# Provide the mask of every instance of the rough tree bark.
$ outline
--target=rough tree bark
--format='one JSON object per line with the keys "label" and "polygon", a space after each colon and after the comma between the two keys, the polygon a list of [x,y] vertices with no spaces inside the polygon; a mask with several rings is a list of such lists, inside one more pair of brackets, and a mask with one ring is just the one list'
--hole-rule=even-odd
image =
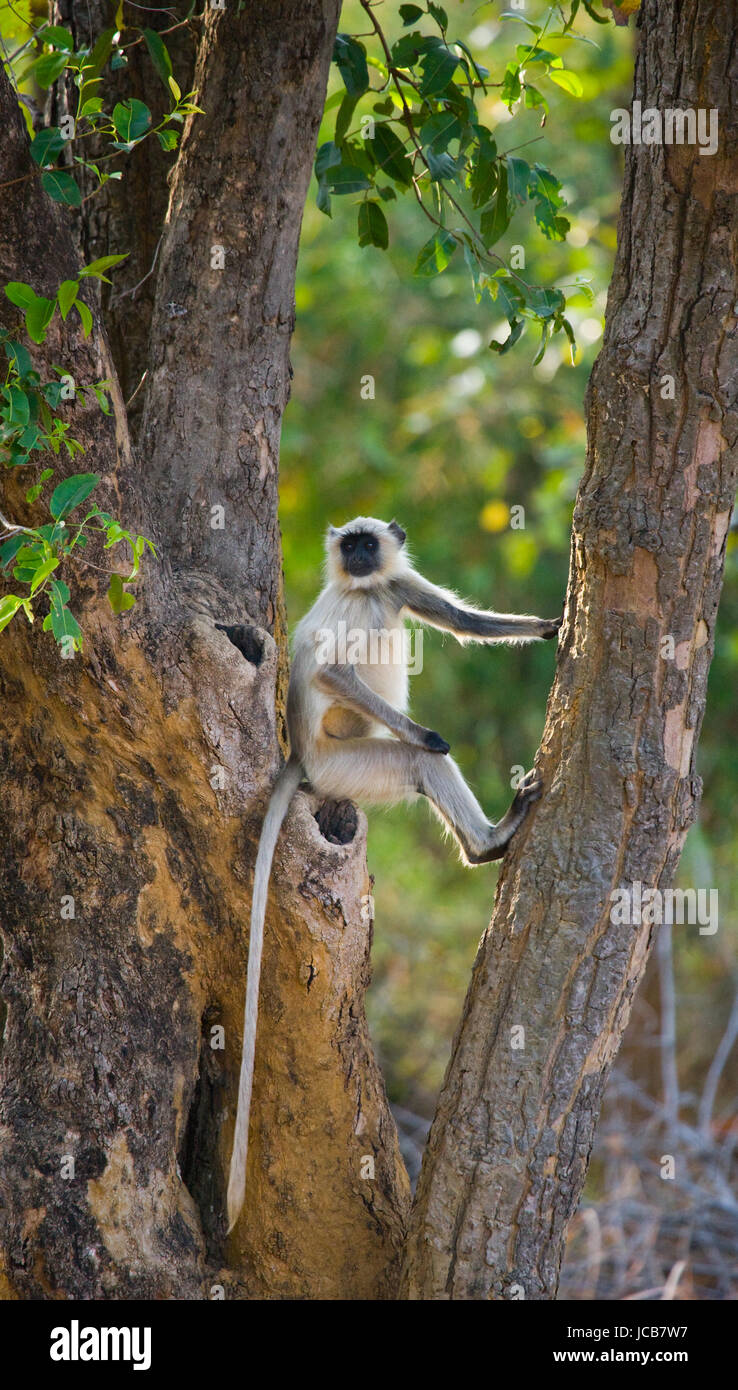
{"label": "rough tree bark", "polygon": [[[322,810],[320,827],[343,829],[337,844],[320,832],[314,800],[297,795],[277,860],[267,935],[247,1210],[232,1242],[224,1239],[224,1193],[239,1062],[251,872],[261,818],[278,757],[278,687],[286,666],[276,511],[279,421],[288,393],[288,353],[298,236],[337,19],[338,0],[309,5],[253,2],[236,13],[207,10],[196,68],[204,116],[184,135],[162,244],[150,344],[145,445],[134,455],[104,330],[98,322],[92,342],[54,331],[38,362],[69,361],[76,381],[112,377],[116,422],[74,408],[75,431],[87,447],[85,466],[103,474],[103,497],[161,543],[162,566],[150,566],[141,605],[121,622],[112,619],[92,569],[72,593],[86,636],[83,656],[63,662],[49,636],[13,623],[0,646],[3,746],[0,1139],[0,1297],[207,1298],[214,1283],[235,1297],[382,1298],[394,1289],[409,1188],[363,1016],[370,934],[364,818]],[[69,220],[42,194],[13,92],[1,77],[2,181],[13,180],[0,239],[0,278],[26,279],[44,293],[75,271],[75,240]],[[23,517],[23,489],[8,487],[4,510]],[[226,271],[210,270],[212,244],[226,245]],[[211,505],[224,506],[225,529],[210,529]],[[74,920],[60,916],[62,894],[74,897]],[[361,1177],[366,1153],[377,1160],[374,1181]],[[211,1046],[223,1024],[226,1050]]]}
{"label": "rough tree bark", "polygon": [[[424,1162],[411,1224],[402,1287],[413,1299],[554,1298],[566,1229],[582,1188],[605,1082],[651,949],[653,927],[612,925],[610,891],[640,880],[644,887],[668,887],[702,790],[694,759],[713,647],[727,530],[736,486],[736,340],[738,191],[736,9],[714,0],[667,4],[644,0],[634,91],[643,108],[718,108],[721,140],[715,157],[701,156],[696,145],[628,148],[616,265],[608,302],[606,335],[589,387],[589,452],[575,512],[566,618],[539,761],[547,793],[504,864],[492,922],[482,941]],[[525,1048],[514,1050],[511,1029],[525,1027]],[[662,640],[674,637],[673,660]],[[664,378],[675,380],[673,400]]]}

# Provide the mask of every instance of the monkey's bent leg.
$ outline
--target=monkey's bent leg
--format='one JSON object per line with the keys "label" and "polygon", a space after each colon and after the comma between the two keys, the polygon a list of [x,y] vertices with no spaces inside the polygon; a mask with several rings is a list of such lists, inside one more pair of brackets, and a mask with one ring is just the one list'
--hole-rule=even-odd
{"label": "monkey's bent leg", "polygon": [[306,764],[306,772],[316,792],[326,797],[351,799],[369,804],[390,804],[413,799],[419,794],[426,796],[443,822],[454,835],[468,864],[479,864],[501,857],[532,803],[541,794],[540,778],[531,773],[524,779],[505,817],[497,825],[489,821],[454,761],[449,757],[413,748],[390,739],[337,739],[335,747],[323,744],[313,750]]}

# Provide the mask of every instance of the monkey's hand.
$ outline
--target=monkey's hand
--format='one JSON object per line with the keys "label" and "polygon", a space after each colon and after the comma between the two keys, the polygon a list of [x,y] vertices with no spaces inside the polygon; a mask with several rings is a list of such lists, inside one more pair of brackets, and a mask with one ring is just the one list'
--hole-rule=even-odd
{"label": "monkey's hand", "polygon": [[543,783],[540,773],[535,769],[531,769],[520,781],[510,810],[519,810],[538,801],[542,797]]}
{"label": "monkey's hand", "polygon": [[425,732],[424,745],[429,751],[442,754],[447,754],[450,749],[450,745],[436,732],[429,730]]}
{"label": "monkey's hand", "polygon": [[562,615],[556,619],[550,620],[544,620],[543,629],[541,636],[543,640],[549,640],[557,636],[563,622],[563,612]]}

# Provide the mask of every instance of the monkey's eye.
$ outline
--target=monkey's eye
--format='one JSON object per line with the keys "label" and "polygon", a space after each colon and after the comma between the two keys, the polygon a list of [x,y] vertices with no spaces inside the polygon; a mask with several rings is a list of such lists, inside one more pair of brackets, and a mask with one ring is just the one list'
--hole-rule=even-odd
{"label": "monkey's eye", "polygon": [[365,542],[365,548],[370,552],[374,552],[377,550],[378,544],[376,537],[368,537]]}
{"label": "monkey's eye", "polygon": [[355,539],[351,537],[347,537],[342,540],[341,547],[346,553],[350,553],[355,547]]}

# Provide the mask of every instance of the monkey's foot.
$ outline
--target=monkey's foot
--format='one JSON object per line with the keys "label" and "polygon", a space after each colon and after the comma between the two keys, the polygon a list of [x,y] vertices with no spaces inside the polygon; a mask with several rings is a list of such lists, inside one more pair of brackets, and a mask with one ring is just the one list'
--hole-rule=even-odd
{"label": "monkey's foot", "polygon": [[501,822],[492,828],[496,842],[487,850],[477,855],[466,850],[466,857],[469,864],[475,866],[494,861],[503,857],[515,833],[524,820],[531,805],[540,799],[543,791],[543,780],[537,769],[531,769],[521,780],[510,808]]}

